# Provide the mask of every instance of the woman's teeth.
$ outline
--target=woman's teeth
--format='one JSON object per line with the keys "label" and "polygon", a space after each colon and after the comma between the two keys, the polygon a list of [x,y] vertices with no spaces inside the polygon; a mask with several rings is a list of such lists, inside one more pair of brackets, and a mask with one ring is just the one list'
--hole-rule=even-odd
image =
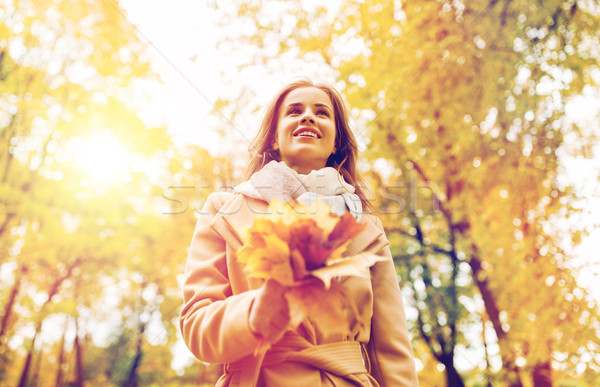
{"label": "woman's teeth", "polygon": [[317,138],[317,135],[313,132],[307,131],[303,131],[296,135],[297,136],[308,136],[313,138]]}

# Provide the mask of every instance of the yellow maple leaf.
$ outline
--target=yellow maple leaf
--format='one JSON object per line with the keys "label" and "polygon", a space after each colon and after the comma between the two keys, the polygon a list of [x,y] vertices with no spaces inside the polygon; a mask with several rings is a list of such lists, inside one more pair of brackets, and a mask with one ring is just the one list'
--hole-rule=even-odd
{"label": "yellow maple leaf", "polygon": [[243,247],[238,253],[237,257],[240,262],[245,263],[245,270],[251,278],[273,279],[278,281],[280,284],[288,286],[294,284],[294,275],[289,258],[290,254],[288,244],[280,239],[275,235],[261,235],[256,238],[252,244]]}
{"label": "yellow maple leaf", "polygon": [[331,212],[331,208],[327,204],[320,200],[316,201],[310,205],[306,205],[296,202],[283,202],[277,199],[273,199],[269,205],[267,212],[270,220],[275,223],[282,223],[288,226],[300,219],[313,219],[323,231],[325,236],[329,235],[339,221],[339,217]]}

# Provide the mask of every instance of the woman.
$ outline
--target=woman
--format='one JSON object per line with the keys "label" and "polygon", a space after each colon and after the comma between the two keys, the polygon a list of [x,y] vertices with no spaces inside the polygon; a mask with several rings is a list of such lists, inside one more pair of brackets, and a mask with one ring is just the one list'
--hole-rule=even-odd
{"label": "woman", "polygon": [[[199,217],[186,264],[184,286],[184,304],[180,318],[180,326],[185,342],[196,357],[203,362],[224,364],[224,372],[216,386],[418,386],[401,296],[387,240],[380,219],[363,211],[372,209],[361,188],[356,166],[357,145],[348,125],[347,113],[342,98],[331,86],[314,84],[308,81],[297,81],[285,87],[269,106],[259,132],[250,148],[249,179],[237,187],[233,193],[220,192],[209,195]],[[357,305],[359,314],[350,331],[324,335],[321,329],[308,319],[296,329],[290,331],[288,305],[281,286],[273,281],[264,282],[246,276],[242,264],[236,261],[235,252],[242,244],[240,236],[241,230],[251,225],[256,216],[264,212],[273,197],[285,201],[293,199],[306,203],[319,199],[329,203],[338,215],[348,210],[367,227],[349,243],[348,254],[375,253],[387,258],[371,267],[371,280],[357,277],[342,278],[342,283]],[[254,355],[256,348],[265,340],[274,343],[264,358]]]}

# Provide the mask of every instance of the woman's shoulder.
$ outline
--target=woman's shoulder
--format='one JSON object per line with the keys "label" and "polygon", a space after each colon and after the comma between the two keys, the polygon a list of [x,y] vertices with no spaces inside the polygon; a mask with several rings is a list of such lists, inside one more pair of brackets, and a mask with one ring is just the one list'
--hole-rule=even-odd
{"label": "woman's shoulder", "polygon": [[382,230],[384,229],[383,224],[380,218],[377,216],[371,213],[363,213],[362,216],[363,221],[371,223],[377,227]]}
{"label": "woman's shoulder", "polygon": [[211,214],[217,213],[225,206],[227,202],[231,201],[236,194],[232,192],[228,191],[216,191],[209,194],[206,198],[202,207],[201,214]]}
{"label": "woman's shoulder", "polygon": [[228,191],[216,191],[209,194],[206,200],[207,203],[215,204],[221,204],[221,205],[232,199],[236,194],[234,192]]}
{"label": "woman's shoulder", "polygon": [[236,212],[242,209],[248,209],[251,211],[263,208],[260,206],[265,206],[266,204],[264,200],[260,200],[239,192],[225,191],[217,191],[209,194],[203,206],[203,212],[229,214]]}

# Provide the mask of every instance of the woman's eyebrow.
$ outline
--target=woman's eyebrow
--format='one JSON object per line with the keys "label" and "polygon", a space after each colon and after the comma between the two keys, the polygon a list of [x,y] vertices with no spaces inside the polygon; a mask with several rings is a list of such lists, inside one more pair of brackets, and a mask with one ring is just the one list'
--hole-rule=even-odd
{"label": "woman's eyebrow", "polygon": [[[291,103],[286,106],[286,108],[295,107],[303,107],[304,105],[305,104],[298,102],[294,102],[296,103]],[[317,103],[313,105],[316,107],[323,108],[325,108],[331,111],[332,109],[327,105],[321,103]]]}
{"label": "woman's eyebrow", "polygon": [[331,111],[332,109],[327,105],[319,103],[315,104],[315,106],[319,107],[323,107]]}

